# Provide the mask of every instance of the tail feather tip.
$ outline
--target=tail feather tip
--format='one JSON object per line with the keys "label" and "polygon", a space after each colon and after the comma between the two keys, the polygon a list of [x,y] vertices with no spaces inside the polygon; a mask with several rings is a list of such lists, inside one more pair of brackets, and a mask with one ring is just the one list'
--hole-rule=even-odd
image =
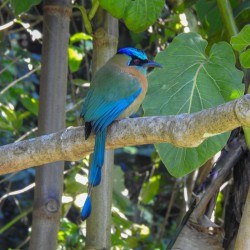
{"label": "tail feather tip", "polygon": [[90,197],[89,195],[88,195],[85,201],[84,205],[82,209],[81,215],[81,219],[84,221],[85,220],[90,216],[92,208]]}

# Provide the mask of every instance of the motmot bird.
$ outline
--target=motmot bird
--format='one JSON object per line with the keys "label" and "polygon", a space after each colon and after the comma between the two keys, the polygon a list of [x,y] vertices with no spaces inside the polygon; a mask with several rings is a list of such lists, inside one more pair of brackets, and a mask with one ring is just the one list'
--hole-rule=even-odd
{"label": "motmot bird", "polygon": [[98,185],[101,181],[101,171],[104,161],[105,142],[106,140],[107,128],[114,120],[128,117],[137,111],[145,96],[148,85],[146,76],[148,67],[161,67],[161,65],[153,61],[148,60],[147,55],[142,51],[138,49],[129,47],[119,49],[115,55],[94,75],[90,89],[85,99],[82,110],[81,116],[84,120],[85,126],[85,139],[87,140],[92,130],[95,134],[95,145],[89,175],[88,194],[81,213],[82,220],[88,218],[91,212],[91,201],[90,197],[92,188]]}

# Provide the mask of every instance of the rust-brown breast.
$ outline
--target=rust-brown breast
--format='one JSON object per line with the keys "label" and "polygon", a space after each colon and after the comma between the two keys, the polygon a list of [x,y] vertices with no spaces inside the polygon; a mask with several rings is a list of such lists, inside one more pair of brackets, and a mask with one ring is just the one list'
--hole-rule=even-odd
{"label": "rust-brown breast", "polygon": [[138,80],[142,89],[141,93],[139,95],[130,106],[126,109],[124,111],[117,119],[128,117],[132,114],[136,112],[139,108],[146,94],[148,86],[148,84],[146,76],[139,71],[136,67],[126,66],[121,68],[121,71],[123,71],[128,74],[130,74]]}

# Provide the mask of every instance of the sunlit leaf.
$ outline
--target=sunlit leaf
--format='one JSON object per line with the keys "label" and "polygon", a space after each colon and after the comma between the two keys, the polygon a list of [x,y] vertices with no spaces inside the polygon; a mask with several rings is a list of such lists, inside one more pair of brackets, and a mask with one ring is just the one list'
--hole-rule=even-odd
{"label": "sunlit leaf", "polygon": [[142,187],[142,189],[140,195],[140,201],[143,203],[147,204],[151,202],[154,198],[157,193],[158,193],[160,184],[160,175],[155,175],[157,176],[153,176],[149,181],[144,183]]}
{"label": "sunlit leaf", "polygon": [[57,249],[68,249],[70,245],[71,250],[72,249],[81,249],[83,248],[83,244],[84,238],[80,228],[79,225],[77,225],[69,220],[65,218],[62,221],[61,219],[60,228],[58,234],[58,245],[59,245]]}
{"label": "sunlit leaf", "polygon": [[36,116],[38,116],[38,113],[39,103],[37,99],[30,97],[27,95],[23,94],[22,96],[21,94],[21,101],[25,108],[30,111],[30,112]]}
{"label": "sunlit leaf", "polygon": [[[143,105],[145,111],[145,115],[174,115],[184,113],[191,113],[216,106],[239,97],[243,94],[243,85],[241,84],[243,73],[235,68],[235,57],[230,45],[224,42],[214,44],[208,54],[206,52],[207,41],[203,40],[199,34],[192,33],[178,35],[164,52],[158,54],[155,60],[163,65],[163,69],[157,69],[149,77],[149,89]],[[223,134],[209,139],[196,148],[177,148],[169,144],[159,144],[155,145],[162,160],[170,173],[178,178],[190,172],[199,167],[223,147],[228,139],[228,134]]]}
{"label": "sunlit leaf", "polygon": [[93,37],[85,33],[81,32],[77,33],[76,33],[70,37],[70,43],[72,44],[78,42],[82,40],[93,40]]}
{"label": "sunlit leaf", "polygon": [[219,193],[216,200],[216,205],[215,214],[216,218],[220,218],[222,217],[223,209],[223,204],[222,206],[223,202],[223,194],[224,193],[220,192]]}
{"label": "sunlit leaf", "polygon": [[65,178],[64,183],[65,187],[64,189],[64,193],[70,196],[75,196],[75,195],[83,193],[87,191],[87,187],[85,179],[86,177],[87,179],[86,175],[81,175],[77,172],[79,172],[79,167],[75,167],[74,171],[72,171],[67,174],[67,178]]}
{"label": "sunlit leaf", "polygon": [[68,60],[70,69],[72,72],[76,72],[79,68],[81,64],[81,62],[84,56],[84,52],[80,49],[76,47],[72,46],[71,45],[68,49]]}
{"label": "sunlit leaf", "polygon": [[144,226],[143,224],[139,226],[138,224],[138,228],[140,229],[140,236],[144,238],[148,236],[150,233],[150,228],[145,225]]}
{"label": "sunlit leaf", "polygon": [[15,111],[11,108],[7,106],[0,104],[0,110],[2,114],[2,117],[9,121],[13,121],[16,120],[16,115]]}

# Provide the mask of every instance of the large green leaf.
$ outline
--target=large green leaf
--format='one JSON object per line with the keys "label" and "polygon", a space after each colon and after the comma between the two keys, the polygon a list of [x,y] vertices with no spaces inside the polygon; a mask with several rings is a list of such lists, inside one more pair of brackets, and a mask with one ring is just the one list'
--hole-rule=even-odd
{"label": "large green leaf", "polygon": [[15,15],[18,15],[29,10],[33,5],[37,5],[42,1],[40,0],[11,0],[11,5],[14,11]]}
{"label": "large green leaf", "polygon": [[[222,42],[213,45],[208,55],[206,53],[207,41],[203,40],[199,34],[191,33],[178,35],[166,50],[158,54],[155,60],[163,65],[163,69],[158,69],[149,76],[149,90],[144,102],[143,107],[147,116],[156,115],[162,116],[197,112],[203,109],[210,108],[239,97],[243,94],[243,85],[241,84],[243,73],[235,68],[235,59],[234,54],[229,44]],[[227,140],[229,134],[223,134],[209,139],[196,148],[177,148],[171,145],[165,144],[159,144],[155,145],[162,160],[170,173],[178,178],[192,171],[200,166],[223,147]]]}
{"label": "large green leaf", "polygon": [[99,0],[100,5],[110,13],[110,14],[119,19],[123,19],[127,27],[131,30],[135,32],[142,32],[155,22],[161,12],[164,5],[164,0],[135,0],[137,1],[125,0],[122,1],[118,0]]}
{"label": "large green leaf", "polygon": [[250,68],[250,49],[248,48],[250,45],[250,25],[246,25],[240,32],[238,35],[232,37],[230,42],[235,50],[236,50],[243,53],[240,54],[240,61],[243,67],[248,68]]}

